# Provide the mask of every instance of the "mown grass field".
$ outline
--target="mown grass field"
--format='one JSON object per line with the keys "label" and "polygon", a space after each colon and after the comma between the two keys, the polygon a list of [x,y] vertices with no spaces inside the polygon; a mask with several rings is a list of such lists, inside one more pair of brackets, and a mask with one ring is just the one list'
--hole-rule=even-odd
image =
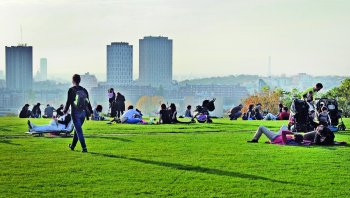
{"label": "mown grass field", "polygon": [[[215,119],[213,124],[141,125],[123,125],[119,124],[107,125],[103,122],[88,121],[84,126],[84,130],[89,153],[82,153],[78,143],[77,151],[70,151],[66,145],[71,142],[71,138],[34,137],[24,134],[27,129],[26,120],[13,117],[0,117],[0,197],[74,197],[78,196],[113,197],[163,197],[167,196],[182,197],[350,197],[350,146],[323,147],[315,146],[308,147],[271,145],[262,143],[268,140],[264,136],[258,144],[249,144],[245,141],[249,139],[260,124],[275,130],[287,122],[279,121],[231,121],[224,119]],[[350,131],[336,133],[336,140],[350,142]],[[50,120],[38,119],[32,121],[37,124],[45,124]],[[350,120],[346,119],[346,125],[350,128]]]}

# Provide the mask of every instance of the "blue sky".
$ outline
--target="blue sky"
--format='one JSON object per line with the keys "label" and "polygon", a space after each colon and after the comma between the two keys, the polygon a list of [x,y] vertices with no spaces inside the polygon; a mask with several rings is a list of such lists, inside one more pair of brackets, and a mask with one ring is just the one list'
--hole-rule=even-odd
{"label": "blue sky", "polygon": [[36,71],[39,66],[39,58],[48,57],[49,73],[57,75],[88,72],[103,74],[106,69],[106,45],[111,42],[126,41],[134,46],[134,78],[138,78],[138,40],[144,36],[152,35],[156,36],[161,35],[173,39],[173,63],[175,75],[212,76],[232,75],[245,73],[267,75],[268,69],[268,57],[272,56],[272,74],[294,74],[304,72],[316,75],[334,74],[339,75],[349,75],[350,71],[350,25],[350,1],[342,0],[209,0],[107,0],[103,1],[29,0],[20,1],[12,0],[0,0],[0,46],[2,50],[0,54],[0,69],[5,70],[4,46],[15,45],[20,41],[20,26],[23,26],[23,41],[34,47],[34,66]]}

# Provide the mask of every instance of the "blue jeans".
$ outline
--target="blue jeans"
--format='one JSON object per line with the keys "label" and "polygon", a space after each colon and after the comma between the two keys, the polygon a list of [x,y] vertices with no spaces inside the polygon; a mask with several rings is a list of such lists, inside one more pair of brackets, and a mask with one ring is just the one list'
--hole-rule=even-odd
{"label": "blue jeans", "polygon": [[86,115],[86,111],[78,112],[79,111],[72,113],[72,118],[74,125],[75,128],[73,140],[71,146],[72,148],[76,148],[75,147],[78,141],[79,140],[81,144],[82,148],[82,149],[86,149],[85,139],[83,133],[82,126],[84,122]]}
{"label": "blue jeans", "polygon": [[233,113],[235,114],[230,114],[230,120],[236,120],[240,117],[242,116],[242,112],[238,111],[240,112]]}

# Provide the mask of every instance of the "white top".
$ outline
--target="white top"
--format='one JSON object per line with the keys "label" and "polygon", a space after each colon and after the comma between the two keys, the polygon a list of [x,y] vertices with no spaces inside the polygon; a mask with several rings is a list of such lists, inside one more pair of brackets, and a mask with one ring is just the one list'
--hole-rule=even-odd
{"label": "white top", "polygon": [[135,114],[138,115],[139,115],[141,114],[134,109],[129,109],[131,110],[127,110],[122,116],[122,118],[126,118],[125,117],[129,119],[133,118]]}

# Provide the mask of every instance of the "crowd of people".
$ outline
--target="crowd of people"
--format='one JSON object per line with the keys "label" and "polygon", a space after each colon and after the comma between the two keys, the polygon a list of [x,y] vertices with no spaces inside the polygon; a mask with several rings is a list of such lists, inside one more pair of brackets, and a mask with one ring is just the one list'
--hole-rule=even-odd
{"label": "crowd of people", "polygon": [[[74,125],[74,132],[73,141],[69,146],[70,150],[74,150],[78,141],[80,141],[83,152],[87,152],[87,149],[83,133],[82,126],[86,118],[96,121],[108,120],[102,115],[103,105],[98,105],[93,109],[90,102],[88,93],[86,89],[80,86],[80,76],[75,74],[72,79],[73,86],[68,90],[66,105],[61,104],[57,109],[47,104],[43,116],[40,109],[40,102],[33,106],[32,110],[29,110],[29,104],[25,104],[19,114],[19,118],[54,118],[48,125],[38,126],[28,120],[28,126],[30,131],[54,131],[65,130]],[[125,112],[125,97],[119,92],[115,93],[112,87],[107,92],[109,104],[109,115],[114,119],[106,123],[112,124],[113,122],[125,124],[169,124],[184,123],[188,124],[196,122],[203,123],[211,123],[212,120],[209,112],[215,109],[214,100],[204,100],[202,104],[197,106],[194,112],[192,112],[192,106],[188,105],[183,115],[179,116],[181,118],[190,118],[190,121],[182,121],[178,120],[177,106],[172,102],[169,107],[165,104],[160,104],[159,117],[157,122],[155,118],[148,121],[143,120],[143,115],[140,110],[130,104]],[[303,135],[293,132],[284,125],[279,132],[275,133],[264,127],[259,127],[252,140],[247,142],[257,143],[263,133],[269,138],[271,143],[278,144],[308,144],[312,142],[318,144],[330,144],[327,139],[333,139],[334,144],[334,135],[332,136],[327,127],[330,120],[326,106],[322,106],[322,110],[318,115],[319,123],[315,123],[314,130]],[[270,113],[266,110],[262,111],[262,103],[251,104],[246,112],[242,113],[243,105],[239,104],[230,110],[229,115],[230,120],[236,120],[241,117],[244,120],[289,120],[291,117],[289,112],[289,108],[280,103],[278,106],[278,114],[274,114]],[[322,89],[322,84],[318,83],[314,88],[307,89],[303,94],[303,99],[311,104],[314,100],[314,93]]]}
{"label": "crowd of people", "polygon": [[236,120],[242,116],[242,120],[288,120],[290,116],[289,109],[289,108],[285,106],[284,107],[282,103],[279,104],[279,110],[278,114],[273,114],[268,111],[269,110],[263,110],[262,112],[262,107],[261,103],[257,103],[256,105],[252,104],[250,104],[247,111],[243,113],[242,112],[243,106],[241,103],[230,110],[229,115],[230,120]]}
{"label": "crowd of people", "polygon": [[35,106],[34,104],[32,110],[29,109],[30,105],[29,104],[25,104],[22,108],[19,114],[19,118],[42,118],[40,117],[47,118],[53,118],[54,116],[54,112],[56,112],[57,117],[65,115],[64,114],[63,111],[64,105],[62,104],[56,109],[48,104],[44,110],[44,112],[43,116],[40,108],[41,104],[39,103],[38,102]]}

